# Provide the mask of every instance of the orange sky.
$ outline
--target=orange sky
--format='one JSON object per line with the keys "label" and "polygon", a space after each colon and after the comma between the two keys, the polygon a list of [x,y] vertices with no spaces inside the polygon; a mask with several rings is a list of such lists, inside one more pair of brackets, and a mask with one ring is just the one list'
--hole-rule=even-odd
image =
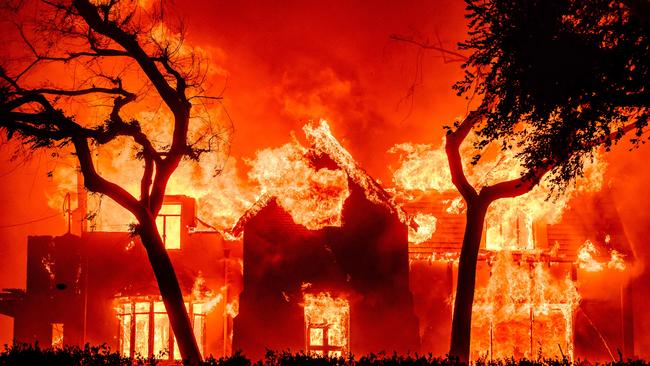
{"label": "orange sky", "polygon": [[[214,81],[218,89],[225,87],[225,105],[235,124],[232,154],[240,161],[260,148],[280,146],[288,141],[290,131],[299,131],[307,119],[327,118],[335,135],[370,174],[385,182],[390,182],[390,161],[386,152],[394,144],[408,141],[439,144],[443,125],[466,112],[466,102],[451,91],[451,85],[462,75],[459,63],[447,63],[434,52],[421,52],[413,46],[389,40],[390,34],[418,35],[442,42],[443,46],[453,48],[465,35],[464,3],[458,0],[376,1],[286,1],[193,1],[180,10],[188,24],[188,42],[210,50],[214,58],[213,64],[225,70],[227,77]],[[35,223],[11,227],[6,226],[56,214],[46,203],[46,192],[52,192],[53,184],[46,174],[60,164],[46,152],[38,153],[29,162],[13,162],[9,160],[13,148],[9,145],[0,147],[0,234],[0,288],[25,286],[26,236],[38,234],[61,234],[66,230],[63,215]],[[648,235],[650,193],[643,192],[649,173],[646,164],[650,149],[645,147],[631,153],[619,148],[614,152],[609,177],[631,240],[638,242]],[[0,315],[0,345],[11,340],[11,321]],[[409,89],[416,82],[415,96],[409,98]]]}

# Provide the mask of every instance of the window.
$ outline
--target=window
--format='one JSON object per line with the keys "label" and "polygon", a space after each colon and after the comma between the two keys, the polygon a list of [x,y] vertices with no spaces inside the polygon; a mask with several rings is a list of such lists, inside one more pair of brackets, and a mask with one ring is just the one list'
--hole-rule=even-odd
{"label": "window", "polygon": [[158,230],[162,237],[166,249],[181,249],[181,203],[175,203],[173,204],[163,204],[156,220]]}
{"label": "window", "polygon": [[334,298],[328,293],[322,293],[317,295],[309,294],[305,294],[304,299],[305,332],[306,346],[307,353],[323,356],[336,357],[346,356],[349,351],[349,304],[347,300],[342,298]]}
{"label": "window", "polygon": [[[152,356],[162,359],[177,360],[181,359],[176,340],[170,328],[169,321],[164,305],[160,298],[134,297],[125,297],[118,300],[116,309],[119,322],[119,350],[122,355],[132,357],[139,355],[147,357]],[[205,341],[205,313],[201,303],[189,302],[184,303],[189,312],[192,325],[201,353],[203,353]]]}
{"label": "window", "polygon": [[62,323],[53,323],[52,326],[52,347],[54,348],[58,348],[63,347],[64,333],[64,324]]}
{"label": "window", "polygon": [[535,249],[534,233],[533,226],[533,221],[530,216],[524,213],[520,213],[513,218],[508,216],[497,223],[491,225],[487,225],[485,239],[486,245],[486,249],[491,250],[530,250]]}

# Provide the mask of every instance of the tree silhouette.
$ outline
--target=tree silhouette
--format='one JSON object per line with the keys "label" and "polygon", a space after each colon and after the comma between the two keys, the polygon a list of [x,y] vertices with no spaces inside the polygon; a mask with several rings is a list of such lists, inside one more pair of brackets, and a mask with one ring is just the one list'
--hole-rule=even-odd
{"label": "tree silhouette", "polygon": [[[460,258],[452,324],[450,355],[469,361],[472,311],[477,260],[486,213],[491,203],[498,199],[518,196],[528,192],[544,178],[557,190],[561,190],[582,172],[584,162],[603,146],[607,150],[629,132],[635,131],[632,143],[644,143],[642,135],[648,121],[648,107],[650,99],[650,2],[637,0],[531,0],[466,0],[470,30],[468,40],[460,44],[460,49],[472,51],[463,65],[466,72],[464,79],[455,85],[457,93],[481,100],[479,105],[463,120],[448,130],[445,146],[453,183],[466,201],[466,225]],[[463,168],[459,147],[471,132],[478,134],[477,152],[496,141],[503,150],[514,149],[524,171],[520,178],[483,187],[473,187],[468,181]],[[478,163],[480,153],[473,158],[473,163]]]}
{"label": "tree silhouette", "polygon": [[[182,21],[176,22],[172,30],[162,3],[149,9],[142,8],[137,1],[119,0],[90,1],[86,0],[45,0],[40,3],[26,3],[7,11],[16,19],[18,39],[22,47],[6,47],[0,72],[0,126],[10,139],[15,138],[31,148],[72,148],[79,164],[86,189],[109,197],[134,215],[137,221],[135,229],[145,247],[183,359],[195,365],[201,358],[177,277],[156,225],[156,218],[161,208],[169,178],[183,159],[200,159],[201,155],[227,146],[227,137],[222,130],[211,130],[188,143],[193,104],[220,98],[203,95],[207,69],[201,54],[184,46]],[[113,143],[120,144],[125,139],[133,141],[139,149],[135,157],[143,161],[139,198],[100,174],[91,155],[95,147]],[[138,110],[138,103],[160,105],[170,115],[163,125],[145,128],[145,124],[133,117]],[[164,128],[171,130],[170,141],[161,144],[150,135]],[[93,114],[86,113],[89,108],[94,108]],[[136,172],[123,172],[131,176]]]}

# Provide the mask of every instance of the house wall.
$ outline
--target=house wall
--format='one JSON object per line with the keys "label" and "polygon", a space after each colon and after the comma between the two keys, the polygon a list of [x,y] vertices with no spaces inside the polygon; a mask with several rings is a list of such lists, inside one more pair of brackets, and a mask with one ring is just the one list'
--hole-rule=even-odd
{"label": "house wall", "polygon": [[[126,233],[89,232],[80,237],[68,234],[60,237],[43,236],[28,238],[28,276],[25,297],[14,313],[14,339],[19,342],[38,342],[45,346],[51,345],[52,323],[64,323],[64,344],[107,344],[113,349],[118,349],[118,323],[113,303],[116,296],[158,296],[159,292],[144,249],[137,239]],[[237,284],[239,275],[237,256],[241,256],[241,245],[225,244],[220,235],[213,233],[188,233],[181,249],[169,253],[176,270],[181,287],[186,295],[190,294],[195,280],[199,273],[205,278],[207,287],[218,293],[223,289],[225,272]],[[225,303],[216,306],[207,318],[206,353],[222,357],[224,350],[224,336],[223,325],[229,321],[223,317]],[[224,257],[225,249],[228,249],[229,257]],[[237,291],[231,290],[235,296]]]}
{"label": "house wall", "polygon": [[371,203],[365,197],[362,189],[350,181],[351,195],[345,203],[342,215],[344,224],[339,228],[331,227],[313,231],[295,223],[273,200],[244,226],[244,284],[240,299],[240,312],[234,323],[234,349],[243,349],[246,355],[255,358],[263,357],[265,348],[296,351],[304,348],[304,313],[301,304],[303,294],[302,285],[309,282],[311,292],[329,292],[347,297],[350,303],[350,348],[355,355],[381,351],[416,352],[419,348],[418,321],[413,310],[413,301],[409,286],[407,228],[386,207]]}

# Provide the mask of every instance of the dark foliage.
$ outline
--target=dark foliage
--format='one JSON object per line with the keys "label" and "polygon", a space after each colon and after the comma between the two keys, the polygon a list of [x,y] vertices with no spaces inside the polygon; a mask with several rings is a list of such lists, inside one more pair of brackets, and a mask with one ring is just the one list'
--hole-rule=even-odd
{"label": "dark foliage", "polygon": [[112,352],[107,345],[91,346],[87,344],[83,348],[76,346],[67,346],[60,348],[42,348],[37,344],[15,344],[12,346],[5,345],[4,349],[0,354],[0,366],[121,366],[144,365],[156,365],[157,361],[153,358],[149,359],[137,358],[133,360],[122,356],[116,352]]}
{"label": "dark foliage", "polygon": [[464,65],[466,77],[454,86],[459,94],[477,93],[483,99],[479,109],[487,118],[478,130],[480,148],[492,141],[502,141],[505,149],[521,143],[520,157],[525,167],[532,170],[546,164],[553,165],[553,181],[562,185],[581,173],[583,157],[589,157],[597,146],[604,145],[608,148],[619,140],[631,123],[636,134],[632,141],[639,144],[643,128],[647,125],[650,101],[650,1],[639,0],[466,0],[470,30],[468,39],[460,47],[473,53]]}
{"label": "dark foliage", "polygon": [[[264,359],[253,362],[240,352],[228,357],[220,358],[209,357],[200,364],[206,366],[339,366],[456,366],[463,365],[454,359],[435,357],[431,354],[425,355],[412,354],[402,355],[371,354],[357,358],[350,356],[346,358],[342,357],[327,357],[311,356],[303,353],[279,352],[268,350]],[[160,361],[153,358],[146,359],[142,358],[130,359],[110,350],[107,345],[95,346],[86,345],[82,348],[75,346],[68,346],[61,348],[42,348],[37,345],[23,344],[16,344],[10,347],[6,345],[4,349],[0,354],[0,366],[99,366],[168,365],[170,361]],[[484,359],[475,361],[476,366],[549,366],[592,365],[591,363],[578,361],[572,364],[568,359],[546,358],[540,358],[536,360],[517,360],[513,358],[509,359],[492,361]],[[613,366],[645,366],[650,364],[641,360],[624,360],[602,364]],[[178,361],[171,364],[180,364]]]}

